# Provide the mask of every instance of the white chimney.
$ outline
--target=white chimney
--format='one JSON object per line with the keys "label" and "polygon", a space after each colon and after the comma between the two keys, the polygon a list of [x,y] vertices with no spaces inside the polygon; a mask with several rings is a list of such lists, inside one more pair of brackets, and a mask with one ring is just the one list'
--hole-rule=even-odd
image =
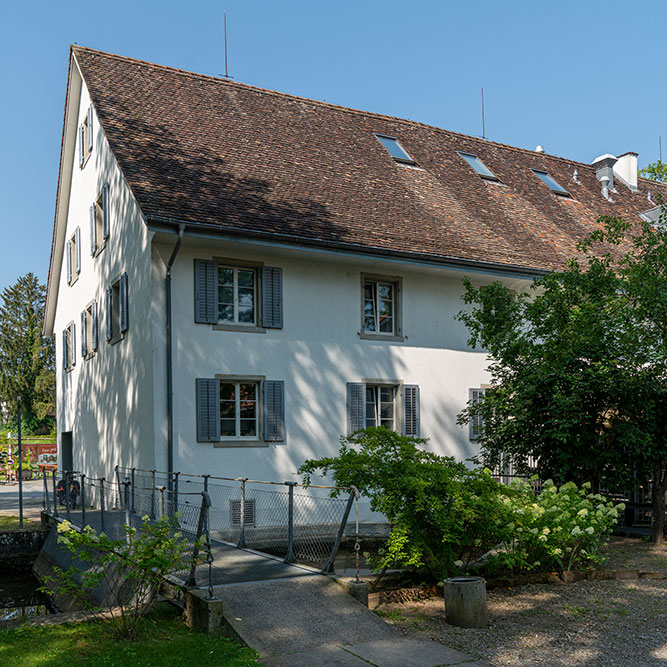
{"label": "white chimney", "polygon": [[613,172],[616,177],[633,192],[638,191],[638,183],[637,160],[638,154],[633,152],[627,152],[619,156],[613,167]]}

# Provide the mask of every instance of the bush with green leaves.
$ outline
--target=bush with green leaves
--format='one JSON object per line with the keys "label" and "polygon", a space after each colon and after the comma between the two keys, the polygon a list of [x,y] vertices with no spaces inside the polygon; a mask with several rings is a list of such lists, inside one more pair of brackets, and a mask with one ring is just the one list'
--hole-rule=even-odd
{"label": "bush with green leaves", "polygon": [[331,474],[336,484],[342,487],[353,485],[368,498],[372,509],[383,514],[391,524],[390,537],[376,564],[379,570],[393,567],[410,566],[438,580],[459,572],[473,560],[496,544],[509,541],[511,536],[507,529],[514,506],[506,499],[516,492],[495,482],[488,472],[471,470],[462,463],[424,450],[425,440],[400,435],[382,426],[363,430],[341,440],[339,456],[306,461],[299,469],[308,485],[314,473]]}
{"label": "bush with green leaves", "polygon": [[530,482],[516,481],[509,485],[513,492],[504,499],[512,518],[507,528],[512,537],[497,547],[489,560],[488,567],[490,571],[563,571],[590,566],[602,561],[601,550],[624,508],[623,504],[615,505],[599,494],[590,494],[590,483],[585,483],[579,488],[572,481],[558,487],[548,479],[539,494],[535,494]]}
{"label": "bush with green leaves", "polygon": [[124,638],[133,638],[139,623],[152,606],[161,583],[167,575],[187,568],[191,564],[192,546],[178,530],[178,515],[172,516],[165,515],[153,522],[145,515],[138,527],[124,526],[124,538],[112,539],[103,532],[99,533],[89,526],[79,531],[65,520],[58,525],[58,543],[83,563],[81,567],[74,565],[65,570],[54,566],[55,576],[47,577],[44,590],[49,593],[67,596],[89,617],[106,619],[105,627],[114,635]]}

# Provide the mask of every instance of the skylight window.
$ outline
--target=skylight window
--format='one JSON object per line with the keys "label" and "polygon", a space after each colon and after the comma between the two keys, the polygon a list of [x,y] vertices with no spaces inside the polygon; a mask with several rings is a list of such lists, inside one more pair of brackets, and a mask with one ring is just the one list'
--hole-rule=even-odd
{"label": "skylight window", "polygon": [[479,175],[483,178],[489,180],[497,181],[499,180],[476,155],[459,152],[459,154],[476,172]]}
{"label": "skylight window", "polygon": [[383,145],[394,159],[398,162],[409,164],[417,164],[414,160],[405,150],[400,144],[396,138],[383,135],[375,134],[377,138]]}
{"label": "skylight window", "polygon": [[569,196],[569,193],[561,186],[556,182],[554,178],[549,175],[546,171],[532,169],[533,172],[555,193],[560,195]]}

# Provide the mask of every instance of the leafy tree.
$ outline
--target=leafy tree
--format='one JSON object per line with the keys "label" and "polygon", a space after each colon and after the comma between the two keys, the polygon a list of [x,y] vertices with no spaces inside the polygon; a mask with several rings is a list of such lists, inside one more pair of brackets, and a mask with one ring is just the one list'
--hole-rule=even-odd
{"label": "leafy tree", "polygon": [[15,426],[17,413],[17,397],[21,397],[22,419],[26,432],[50,429],[55,419],[55,358],[53,342],[41,336],[46,290],[34,274],[28,273],[2,292],[0,310],[0,401],[8,406],[10,418],[9,423]]}
{"label": "leafy tree", "polygon": [[647,480],[652,480],[654,517],[652,541],[664,542],[665,494],[667,490],[667,253],[667,233],[662,226],[631,225],[617,218],[600,218],[601,228],[578,246],[579,256],[571,260],[564,271],[533,280],[530,294],[514,295],[499,283],[476,288],[467,280],[464,301],[474,307],[458,316],[470,329],[470,345],[483,347],[489,352],[492,386],[477,405],[471,405],[458,417],[461,424],[478,414],[485,422],[480,434],[481,456],[488,465],[496,465],[508,454],[520,469],[527,469],[527,457],[537,457],[540,476],[562,482],[571,480],[580,483],[587,481],[616,490]]}
{"label": "leafy tree", "polygon": [[662,182],[667,181],[667,164],[660,160],[649,164],[638,172],[639,176],[652,180]]}

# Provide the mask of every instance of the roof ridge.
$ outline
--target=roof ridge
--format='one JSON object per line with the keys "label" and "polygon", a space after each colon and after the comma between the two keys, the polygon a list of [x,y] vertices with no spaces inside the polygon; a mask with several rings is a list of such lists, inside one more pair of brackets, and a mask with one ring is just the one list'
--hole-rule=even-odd
{"label": "roof ridge", "polygon": [[72,52],[84,51],[92,54],[134,63],[177,73],[198,79],[208,79],[224,85],[237,86],[267,94],[320,106],[357,115],[370,116],[430,129],[442,133],[471,140],[481,144],[492,145],[526,154],[539,155],[581,167],[593,168],[593,164],[580,162],[567,158],[546,153],[537,153],[533,150],[469,135],[418,121],[345,106],[261,87],[237,81],[232,81],[213,75],[200,73],[144,60],[107,52],[83,46],[72,44],[70,48]]}

